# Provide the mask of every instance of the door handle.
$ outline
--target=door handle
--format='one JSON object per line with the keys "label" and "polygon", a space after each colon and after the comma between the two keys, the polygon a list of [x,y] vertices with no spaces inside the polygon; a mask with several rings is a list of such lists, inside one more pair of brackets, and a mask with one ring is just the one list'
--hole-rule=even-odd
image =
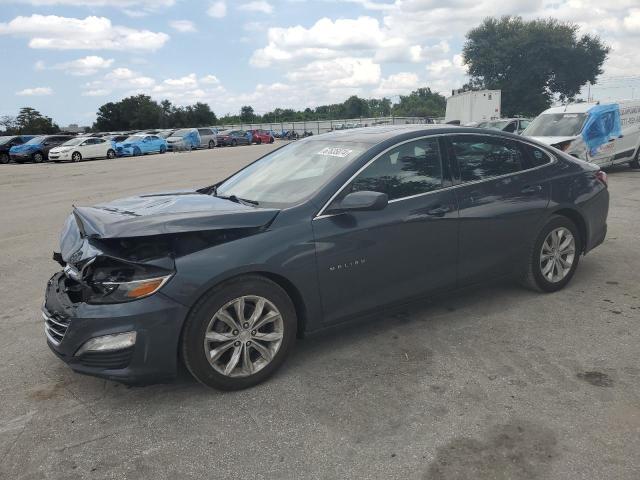
{"label": "door handle", "polygon": [[426,212],[428,216],[440,217],[444,216],[444,215],[452,210],[449,206],[438,206],[433,208],[432,208]]}
{"label": "door handle", "polygon": [[530,194],[537,193],[543,190],[541,185],[535,185],[533,186],[527,186],[521,190],[521,193],[526,194]]}

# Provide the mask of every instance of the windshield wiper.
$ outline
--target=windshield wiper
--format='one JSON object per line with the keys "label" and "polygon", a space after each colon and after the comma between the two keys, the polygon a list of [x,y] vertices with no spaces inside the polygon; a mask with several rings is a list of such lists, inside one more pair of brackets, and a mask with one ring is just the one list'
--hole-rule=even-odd
{"label": "windshield wiper", "polygon": [[232,201],[236,203],[252,206],[256,206],[260,204],[258,201],[246,199],[238,197],[237,196],[232,194],[227,196],[219,195],[214,195],[218,198],[224,199]]}

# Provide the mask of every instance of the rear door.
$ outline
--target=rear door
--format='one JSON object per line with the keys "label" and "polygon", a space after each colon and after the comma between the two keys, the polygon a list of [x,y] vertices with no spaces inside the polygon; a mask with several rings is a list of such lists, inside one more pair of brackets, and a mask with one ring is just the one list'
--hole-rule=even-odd
{"label": "rear door", "polygon": [[[550,184],[544,173],[544,167],[532,165],[526,143],[494,135],[460,134],[448,136],[448,152],[454,160],[454,180],[458,186],[455,190],[459,209],[460,227],[459,280],[461,284],[474,283],[492,276],[507,274],[520,265],[550,199]],[[550,162],[551,157],[536,147]]]}
{"label": "rear door", "polygon": [[101,138],[94,138],[92,148],[93,154],[93,158],[99,158],[106,157],[109,146],[105,139]]}
{"label": "rear door", "polygon": [[449,170],[442,154],[442,145],[436,136],[401,143],[383,153],[371,162],[341,190],[332,204],[354,191],[374,191],[386,193],[389,199],[387,207],[380,211],[365,211],[331,214],[331,205],[312,222],[315,237],[320,289],[325,323],[335,323],[349,316],[373,309],[379,306],[455,284],[458,241],[458,224],[455,193],[450,187]]}

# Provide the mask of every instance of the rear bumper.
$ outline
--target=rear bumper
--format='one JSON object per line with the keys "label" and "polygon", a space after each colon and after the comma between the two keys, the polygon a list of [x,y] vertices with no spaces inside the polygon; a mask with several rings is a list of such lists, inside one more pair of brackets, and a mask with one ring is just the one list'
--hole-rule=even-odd
{"label": "rear bumper", "polygon": [[[60,272],[50,279],[47,286],[43,312],[45,317],[53,317],[59,325],[67,325],[66,330],[58,325],[54,335],[48,334],[45,326],[45,338],[50,349],[76,372],[126,383],[151,383],[174,377],[177,369],[178,343],[182,324],[188,309],[160,293],[130,303],[106,305],[92,305],[84,303],[72,303],[65,291],[65,276]],[[136,331],[136,342],[133,347],[117,351],[76,354],[82,345],[92,337]]]}

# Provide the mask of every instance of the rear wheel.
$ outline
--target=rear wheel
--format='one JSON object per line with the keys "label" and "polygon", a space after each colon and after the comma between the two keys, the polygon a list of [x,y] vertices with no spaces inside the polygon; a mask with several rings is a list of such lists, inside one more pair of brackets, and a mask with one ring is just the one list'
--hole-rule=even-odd
{"label": "rear wheel", "polygon": [[235,139],[234,138],[231,142],[231,146],[233,147],[237,146],[237,140]]}
{"label": "rear wheel", "polygon": [[8,154],[7,153],[4,153],[0,154],[0,164],[6,164],[10,162],[10,158]]}
{"label": "rear wheel", "polygon": [[260,138],[259,137],[256,143],[259,145],[262,143],[262,139]]}
{"label": "rear wheel", "polygon": [[565,287],[573,276],[577,268],[582,250],[581,238],[578,230],[574,222],[563,216],[553,215],[540,232],[529,255],[527,267],[524,278],[524,284],[532,289],[543,292],[555,292]]}
{"label": "rear wheel", "polygon": [[235,390],[249,387],[263,381],[275,372],[284,361],[295,340],[297,321],[293,304],[284,290],[272,281],[260,276],[243,276],[230,281],[212,290],[210,294],[198,302],[187,318],[182,337],[181,352],[185,365],[196,379],[207,386],[225,390]]}
{"label": "rear wheel", "polygon": [[162,154],[166,153],[166,148],[163,144],[160,148],[159,153]]}
{"label": "rear wheel", "polygon": [[72,161],[78,163],[76,162],[80,162],[82,159],[82,155],[78,152],[74,152],[72,155]]}
{"label": "rear wheel", "polygon": [[33,154],[32,157],[33,162],[38,163],[42,163],[44,160],[44,156],[42,152],[37,152]]}
{"label": "rear wheel", "polygon": [[107,153],[107,158],[110,159],[114,159],[116,157],[116,153],[113,149],[109,149]]}
{"label": "rear wheel", "polygon": [[640,147],[639,147],[632,161],[630,163],[629,161],[629,166],[634,169],[640,169]]}
{"label": "rear wheel", "polygon": [[142,153],[139,147],[134,147],[133,152],[133,156],[140,156]]}
{"label": "rear wheel", "polygon": [[211,139],[208,143],[208,147],[209,149],[213,149],[215,146],[215,142],[212,140]]}

